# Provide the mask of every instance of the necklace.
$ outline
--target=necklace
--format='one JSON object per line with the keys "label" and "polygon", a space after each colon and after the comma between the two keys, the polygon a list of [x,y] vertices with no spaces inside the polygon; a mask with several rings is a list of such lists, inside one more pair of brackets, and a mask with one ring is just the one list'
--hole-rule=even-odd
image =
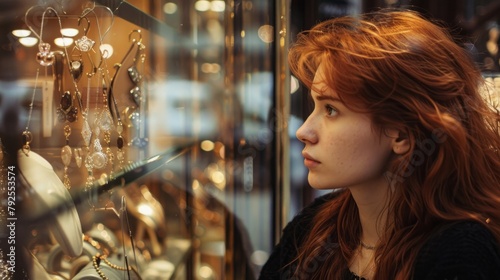
{"label": "necklace", "polygon": [[129,271],[133,269],[130,267],[123,267],[113,264],[108,260],[107,259],[105,255],[101,255],[98,253],[92,257],[92,263],[94,268],[100,277],[104,280],[109,280],[109,279],[100,268],[101,262],[102,261],[107,264],[107,265],[113,269],[124,271]]}
{"label": "necklace", "polygon": [[109,278],[101,271],[100,266],[100,262],[101,260],[100,255],[96,255],[92,257],[93,262],[92,260],[93,266],[94,268],[100,277],[104,280],[109,280]]}
{"label": "necklace", "polygon": [[354,252],[353,258],[349,265],[349,273],[346,278],[350,280],[367,280],[372,278],[375,270],[375,265],[374,260],[375,256],[375,252],[374,252],[377,248],[377,246],[367,245],[363,241],[359,240],[359,245]]}
{"label": "necklace", "polygon": [[39,74],[39,68],[37,68],[37,69],[34,88],[33,87],[33,92],[30,105],[29,106],[29,110],[27,124],[25,129],[22,134],[23,143],[22,150],[26,155],[28,155],[31,149],[30,144],[32,140],[32,135],[29,129],[29,127],[33,110],[35,96],[36,94],[38,80]]}
{"label": "necklace", "polygon": [[365,244],[364,242],[360,241],[360,243],[361,247],[362,247],[368,250],[376,250],[377,248],[377,246],[369,245]]}

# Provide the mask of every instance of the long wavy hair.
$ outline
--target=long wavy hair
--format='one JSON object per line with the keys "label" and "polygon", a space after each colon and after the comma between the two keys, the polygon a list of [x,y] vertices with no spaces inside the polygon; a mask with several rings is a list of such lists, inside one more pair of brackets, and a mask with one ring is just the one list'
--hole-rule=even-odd
{"label": "long wavy hair", "polygon": [[[292,73],[309,88],[314,87],[313,78],[321,63],[326,75],[324,82],[338,94],[341,101],[350,109],[368,114],[377,128],[382,132],[386,128],[395,128],[404,133],[411,143],[410,151],[403,155],[393,157],[386,173],[391,185],[386,226],[375,254],[376,269],[374,279],[411,279],[415,260],[420,249],[436,229],[456,221],[469,220],[484,224],[500,242],[500,144],[498,104],[485,101],[484,78],[467,50],[455,42],[446,28],[423,18],[417,12],[383,10],[354,17],[345,17],[328,20],[299,35],[289,51],[289,62]],[[292,265],[296,268],[295,277],[301,279],[341,279],[359,243],[361,229],[356,205],[349,191],[345,190],[336,198],[325,204],[315,216],[312,228],[303,243],[298,245],[299,255]],[[333,252],[327,242],[339,243]]]}

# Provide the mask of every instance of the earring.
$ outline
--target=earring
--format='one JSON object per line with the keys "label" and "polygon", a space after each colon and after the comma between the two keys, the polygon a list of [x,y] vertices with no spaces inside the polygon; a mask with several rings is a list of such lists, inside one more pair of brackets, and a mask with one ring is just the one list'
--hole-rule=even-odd
{"label": "earring", "polygon": [[68,173],[68,169],[71,162],[72,155],[72,151],[70,146],[69,145],[69,137],[71,134],[71,129],[69,125],[65,125],[64,129],[65,141],[66,145],[62,147],[61,152],[61,159],[63,163],[64,167],[63,180],[63,184],[67,189],[71,189],[71,184]]}
{"label": "earring", "polygon": [[50,66],[54,63],[55,59],[54,53],[50,50],[51,48],[50,44],[48,43],[43,42],[43,37],[44,23],[45,15],[48,11],[52,11],[54,9],[48,8],[42,13],[42,18],[39,37],[40,41],[38,48],[39,48],[39,52],[37,53],[36,58],[37,62],[42,66]]}
{"label": "earring", "polygon": [[141,90],[139,86],[137,86],[130,90],[130,96],[131,98],[137,106],[139,106],[141,102],[141,94],[142,96]]}
{"label": "earring", "polygon": [[76,47],[81,51],[83,52],[87,52],[90,51],[95,43],[96,42],[89,38],[84,35],[82,38],[76,40],[75,43]]}
{"label": "earring", "polygon": [[77,59],[72,59],[70,62],[70,71],[74,81],[77,82],[79,81],[83,73],[84,68],[81,54],[80,54]]}
{"label": "earring", "polygon": [[140,60],[142,68],[143,71],[145,58],[144,51],[145,47],[142,43],[142,36],[139,30],[134,30],[129,36],[129,40],[131,35],[135,33],[139,34],[139,39],[137,43],[133,39],[134,44],[138,44],[137,50],[135,56],[133,60],[133,64],[127,70],[128,76],[130,80],[135,85],[129,92],[130,97],[137,107],[139,107],[141,103],[142,94],[140,85],[142,78],[142,76],[137,66]]}
{"label": "earring", "polygon": [[74,148],[74,152],[75,162],[78,168],[80,168],[82,164],[83,157],[83,153],[81,148]]}
{"label": "earring", "polygon": [[39,51],[36,56],[36,59],[38,63],[42,66],[51,66],[54,62],[55,60],[54,53],[50,51],[51,46],[48,43],[42,42],[39,45]]}
{"label": "earring", "polygon": [[85,28],[84,29],[84,34],[81,38],[76,40],[75,42],[76,48],[82,52],[89,52],[93,47],[95,43],[96,42],[89,38],[88,39],[87,34],[90,26],[90,22],[86,16],[78,18],[78,25],[80,25],[81,21],[83,17],[85,19],[87,23],[87,27]]}
{"label": "earring", "polygon": [[127,69],[129,77],[134,84],[139,84],[140,80],[141,82],[142,77],[139,72],[136,66],[134,65]]}
{"label": "earring", "polygon": [[71,91],[65,91],[61,97],[60,106],[57,110],[57,113],[59,121],[63,122],[67,121],[70,122],[74,122],[77,120],[78,108],[73,105],[73,97],[70,92]]}

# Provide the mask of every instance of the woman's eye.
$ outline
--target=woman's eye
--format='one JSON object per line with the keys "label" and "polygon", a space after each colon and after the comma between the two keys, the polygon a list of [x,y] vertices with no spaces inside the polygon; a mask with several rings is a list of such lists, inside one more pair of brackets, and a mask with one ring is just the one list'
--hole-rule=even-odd
{"label": "woman's eye", "polygon": [[334,116],[338,113],[336,109],[332,106],[330,105],[325,105],[325,108],[327,112],[328,116]]}

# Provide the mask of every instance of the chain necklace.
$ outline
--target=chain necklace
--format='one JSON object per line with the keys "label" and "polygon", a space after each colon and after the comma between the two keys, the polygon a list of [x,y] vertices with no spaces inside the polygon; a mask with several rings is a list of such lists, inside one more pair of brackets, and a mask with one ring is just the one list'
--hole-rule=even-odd
{"label": "chain necklace", "polygon": [[116,270],[125,271],[131,271],[132,269],[130,266],[126,267],[119,266],[110,262],[107,258],[106,255],[102,255],[98,253],[92,257],[92,263],[94,268],[99,276],[104,280],[109,280],[109,279],[100,268],[101,264],[101,260],[102,261],[111,268]]}
{"label": "chain necklace", "polygon": [[360,243],[361,247],[362,247],[368,250],[376,250],[377,248],[377,246],[372,245],[368,245],[366,244],[362,241],[360,241]]}

